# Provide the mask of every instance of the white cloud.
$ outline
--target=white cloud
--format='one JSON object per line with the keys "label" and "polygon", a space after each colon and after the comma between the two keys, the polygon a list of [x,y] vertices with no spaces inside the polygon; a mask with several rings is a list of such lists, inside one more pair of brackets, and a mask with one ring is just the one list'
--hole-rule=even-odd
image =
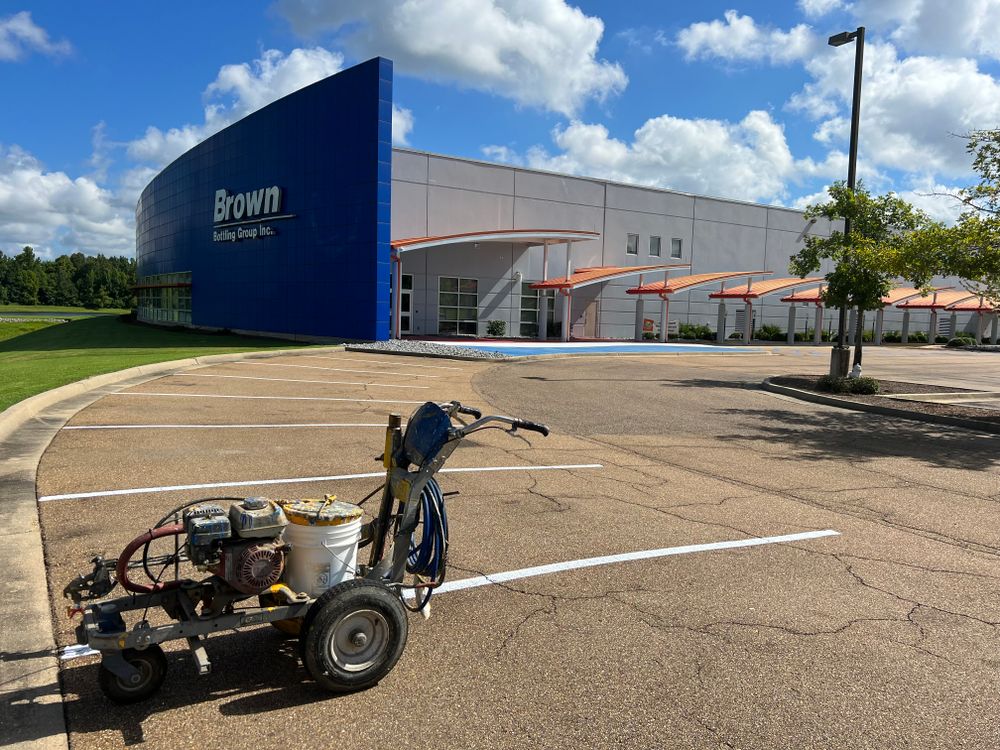
{"label": "white cloud", "polygon": [[864,0],[858,0],[852,8],[857,20],[870,28],[888,33],[890,39],[902,48],[912,52],[951,56],[985,56],[1000,59],[1000,0]]}
{"label": "white cloud", "polygon": [[[900,57],[892,43],[866,43],[860,126],[860,159],[878,167],[894,169],[913,174],[940,174],[953,177],[968,175],[971,165],[962,140],[951,136],[979,128],[992,127],[1000,120],[1000,82],[978,69],[975,60],[959,58]],[[814,57],[805,64],[813,80],[790,99],[789,107],[819,121],[814,136],[824,144],[847,144],[854,60],[853,46],[845,46]]]}
{"label": "white cloud", "polygon": [[392,141],[394,145],[401,146],[409,146],[408,137],[414,126],[414,117],[412,111],[406,108],[399,107],[394,103],[392,109]]}
{"label": "white cloud", "polygon": [[560,0],[405,0],[368,0],[358,3],[330,3],[319,0],[279,0],[277,7],[297,33],[309,38],[322,31],[339,32],[345,45],[358,58],[380,55],[390,57],[403,72],[436,80],[449,81],[508,97],[520,104],[540,107],[572,116],[589,99],[601,101],[624,90],[628,80],[620,65],[596,58],[604,27],[603,22]]}
{"label": "white cloud", "polygon": [[967,207],[956,197],[961,187],[945,185],[935,182],[931,177],[919,178],[909,189],[898,192],[899,196],[916,207],[924,211],[933,219],[950,224],[955,223],[960,215]]}
{"label": "white cloud", "polygon": [[772,64],[786,64],[809,57],[819,41],[808,25],[800,24],[787,31],[758,25],[751,16],[741,16],[736,10],[727,10],[724,15],[724,21],[718,19],[707,22],[698,22],[680,31],[677,37],[677,44],[684,50],[687,60],[716,58],[731,62],[748,61],[766,61]]}
{"label": "white cloud", "polygon": [[127,155],[134,160],[158,166],[163,166],[214,133],[273,101],[341,70],[344,62],[343,55],[320,48],[298,48],[285,55],[277,50],[267,50],[251,63],[229,64],[221,67],[217,76],[203,91],[204,109],[204,122],[162,130],[150,125],[143,136],[127,144]]}
{"label": "white cloud", "polygon": [[0,146],[0,248],[10,252],[31,244],[43,257],[50,257],[64,250],[131,254],[134,248],[134,231],[129,211],[116,206],[114,196],[91,179],[85,177],[71,178],[63,172],[50,172],[33,156],[17,146]]}
{"label": "white cloud", "polygon": [[68,55],[73,49],[68,41],[52,41],[45,30],[34,23],[29,11],[23,11],[0,19],[0,61],[16,61],[33,52],[38,52],[52,56]]}
{"label": "white cloud", "polygon": [[553,155],[539,147],[532,148],[522,157],[503,146],[489,146],[482,150],[488,157],[512,163],[524,162],[531,167],[739,199],[758,201],[782,200],[787,196],[787,184],[818,177],[829,178],[840,173],[845,162],[843,154],[834,153],[822,162],[795,159],[788,146],[782,127],[765,111],[752,111],[738,123],[704,119],[683,119],[665,115],[648,120],[635,133],[631,144],[612,137],[603,125],[576,122],[554,131],[553,138],[561,152]]}
{"label": "white cloud", "polygon": [[842,0],[798,0],[798,6],[807,17],[814,18],[819,18],[828,14],[836,10],[844,9],[848,5]]}

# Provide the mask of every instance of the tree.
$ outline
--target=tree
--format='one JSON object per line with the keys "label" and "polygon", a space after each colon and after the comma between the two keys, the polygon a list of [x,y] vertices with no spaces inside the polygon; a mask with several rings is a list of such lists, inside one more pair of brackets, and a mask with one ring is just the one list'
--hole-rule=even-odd
{"label": "tree", "polygon": [[978,184],[959,191],[958,198],[966,207],[953,227],[938,223],[924,228],[908,237],[904,250],[909,257],[933,265],[935,274],[959,277],[967,291],[1000,303],[1000,129],[975,131],[967,136],[967,150],[973,157],[972,167],[980,177]]}
{"label": "tree", "polygon": [[806,218],[850,219],[850,234],[835,229],[829,237],[807,235],[803,248],[790,260],[790,272],[802,277],[820,270],[824,261],[833,261],[834,269],[825,275],[827,284],[823,294],[826,307],[857,307],[859,312],[855,341],[854,364],[861,364],[864,311],[881,309],[883,297],[893,288],[895,279],[901,277],[920,287],[927,287],[937,264],[931,259],[922,259],[916,252],[906,252],[905,240],[912,233],[933,225],[928,216],[894,194],[874,196],[861,184],[853,191],[841,181],[829,186],[827,202],[806,207]]}

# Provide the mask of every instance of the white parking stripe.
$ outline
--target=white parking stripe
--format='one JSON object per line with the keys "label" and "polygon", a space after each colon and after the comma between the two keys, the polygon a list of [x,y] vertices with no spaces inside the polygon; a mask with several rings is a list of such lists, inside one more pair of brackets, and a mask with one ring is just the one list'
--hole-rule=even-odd
{"label": "white parking stripe", "polygon": [[[229,487],[256,486],[307,483],[381,477],[385,477],[385,471],[367,473],[321,476],[211,483],[95,491],[43,496],[38,498],[38,502],[143,494]],[[582,464],[578,465],[518,466],[451,468],[442,469],[439,473],[468,473],[477,472],[536,471],[582,469],[599,469],[604,467],[599,464]]]}
{"label": "white parking stripe", "polygon": [[389,384],[343,381],[310,380],[304,379],[273,378],[249,376],[214,374],[181,373],[174,377],[182,377],[220,378],[237,379],[244,379],[262,381],[303,383],[337,385],[415,389],[429,389],[429,386],[424,386],[405,384]]}
{"label": "white parking stripe", "polygon": [[260,429],[295,428],[385,428],[387,424],[381,423],[281,423],[275,424],[139,424],[117,425],[69,425],[62,428],[64,430],[108,430],[131,429]]}
{"label": "white parking stripe", "polygon": [[[344,362],[363,362],[393,365],[397,363],[388,359],[381,360],[335,357],[319,355],[300,355],[309,358],[315,358],[333,360]],[[441,366],[421,365],[408,362],[405,366],[429,369],[456,370],[461,370],[464,368],[451,366]]]}
{"label": "white parking stripe", "polygon": [[[499,584],[516,580],[590,567],[696,553],[795,542],[840,535],[836,530],[823,530],[768,537],[760,537],[656,549],[574,560],[445,582],[434,592],[438,595],[450,592]],[[85,645],[72,645],[62,649],[59,653],[60,660],[69,660],[99,654]],[[411,598],[413,593],[407,592]]]}
{"label": "white parking stripe", "polygon": [[276,396],[252,396],[208,394],[175,393],[122,391],[105,394],[109,396],[171,397],[186,398],[208,398],[231,399],[304,401],[321,401],[346,402],[367,404],[380,403],[403,404],[423,404],[423,401],[371,399],[360,399],[333,397],[298,397]]}
{"label": "white parking stripe", "polygon": [[437,379],[443,377],[439,375],[433,375],[404,372],[397,372],[375,371],[341,368],[305,365],[273,363],[268,363],[249,361],[244,361],[239,363],[240,365],[261,366],[269,366],[289,368],[296,368],[322,370],[360,374],[390,375]]}

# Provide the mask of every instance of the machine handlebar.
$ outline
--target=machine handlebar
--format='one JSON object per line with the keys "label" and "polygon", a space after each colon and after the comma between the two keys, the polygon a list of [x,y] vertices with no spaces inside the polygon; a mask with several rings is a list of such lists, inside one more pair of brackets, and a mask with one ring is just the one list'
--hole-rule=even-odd
{"label": "machine handlebar", "polygon": [[516,428],[537,432],[547,437],[549,434],[549,428],[545,425],[527,420],[515,419],[512,426]]}

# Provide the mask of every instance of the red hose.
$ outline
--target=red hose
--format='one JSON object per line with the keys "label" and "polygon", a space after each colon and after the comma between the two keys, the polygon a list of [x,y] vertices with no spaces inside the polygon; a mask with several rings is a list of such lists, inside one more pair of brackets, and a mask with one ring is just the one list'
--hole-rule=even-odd
{"label": "red hose", "polygon": [[171,581],[149,585],[131,582],[128,577],[128,566],[134,553],[141,547],[156,539],[168,536],[179,535],[185,531],[183,523],[178,523],[150,530],[136,538],[126,546],[118,559],[116,566],[116,578],[125,590],[135,593],[150,593],[175,588],[180,585],[181,581]]}

